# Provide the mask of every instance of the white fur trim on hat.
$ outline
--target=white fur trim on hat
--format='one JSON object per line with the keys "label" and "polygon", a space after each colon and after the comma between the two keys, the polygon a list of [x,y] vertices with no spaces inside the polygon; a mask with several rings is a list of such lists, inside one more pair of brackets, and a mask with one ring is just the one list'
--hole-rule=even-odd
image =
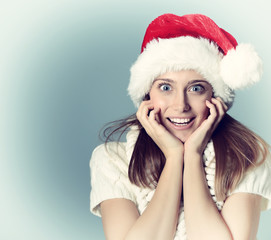
{"label": "white fur trim on hat", "polygon": [[184,70],[194,70],[200,74],[212,85],[215,98],[218,96],[230,107],[232,105],[234,98],[234,91],[225,84],[221,76],[220,69],[220,65],[223,55],[218,49],[217,45],[204,38],[196,38],[187,36],[185,37],[181,37],[166,39],[155,39],[148,43],[144,51],[140,55],[130,70],[131,72],[130,82],[128,88],[128,92],[135,106],[138,107],[146,94],[148,94],[154,80],[161,75],[172,71],[174,72]]}

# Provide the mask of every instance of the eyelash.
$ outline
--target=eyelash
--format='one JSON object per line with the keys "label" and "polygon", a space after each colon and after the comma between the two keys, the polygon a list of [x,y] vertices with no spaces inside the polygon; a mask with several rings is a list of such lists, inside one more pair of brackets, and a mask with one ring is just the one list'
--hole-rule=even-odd
{"label": "eyelash", "polygon": [[200,87],[202,89],[199,91],[194,91],[197,92],[203,92],[205,89],[203,85],[199,84],[195,85],[194,85],[189,88],[189,90],[190,92],[192,88]]}
{"label": "eyelash", "polygon": [[[205,87],[204,86],[200,84],[195,84],[197,85],[194,85],[188,88],[189,91],[194,92],[200,92],[200,93],[205,91]],[[161,82],[163,83],[158,84],[158,88],[162,91],[166,92],[172,90],[172,88],[170,84],[165,82]],[[167,90],[163,90],[162,87],[164,86],[168,86],[170,89]],[[198,91],[192,91],[193,88],[197,88],[198,87],[202,88]]]}
{"label": "eyelash", "polygon": [[[170,91],[172,88],[170,84],[168,83],[162,82],[164,83],[160,83],[158,86],[158,88],[162,91]],[[160,89],[164,86],[167,86],[171,89],[167,90]]]}

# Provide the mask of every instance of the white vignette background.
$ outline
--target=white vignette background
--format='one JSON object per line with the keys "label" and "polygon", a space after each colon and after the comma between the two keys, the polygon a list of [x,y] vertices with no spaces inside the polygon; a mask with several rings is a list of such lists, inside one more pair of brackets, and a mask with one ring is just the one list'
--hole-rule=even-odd
{"label": "white vignette background", "polygon": [[[99,129],[107,122],[129,115],[135,111],[126,91],[129,77],[129,69],[139,53],[141,42],[148,23],[159,15],[168,12],[181,15],[189,13],[202,13],[208,15],[237,38],[238,42],[248,42],[253,44],[263,59],[265,69],[262,82],[244,91],[238,91],[234,106],[229,113],[262,136],[270,145],[271,141],[270,115],[271,89],[271,53],[270,40],[271,4],[266,0],[251,1],[173,0],[166,1],[156,0],[145,1],[73,0],[23,0],[0,0],[0,161],[0,240],[34,239],[43,240],[69,240],[104,239],[101,220],[89,213],[90,174],[88,165],[92,150],[101,142],[98,138]],[[258,236],[259,240],[271,240],[270,224],[271,212],[262,212]]]}

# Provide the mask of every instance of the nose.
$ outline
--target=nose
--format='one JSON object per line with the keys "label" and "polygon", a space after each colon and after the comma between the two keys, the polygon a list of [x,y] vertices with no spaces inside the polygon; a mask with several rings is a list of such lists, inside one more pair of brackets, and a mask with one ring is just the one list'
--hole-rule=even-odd
{"label": "nose", "polygon": [[176,93],[176,94],[173,99],[172,105],[173,105],[174,110],[181,112],[186,112],[190,110],[190,107],[188,99],[186,94],[182,92],[183,93]]}

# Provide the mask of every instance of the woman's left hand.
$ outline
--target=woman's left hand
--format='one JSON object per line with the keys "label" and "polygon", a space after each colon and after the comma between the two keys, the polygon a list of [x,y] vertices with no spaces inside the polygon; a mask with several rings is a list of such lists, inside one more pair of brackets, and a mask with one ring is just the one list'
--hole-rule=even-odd
{"label": "woman's left hand", "polygon": [[212,134],[224,116],[228,108],[221,98],[217,97],[218,98],[212,98],[211,101],[206,100],[206,106],[210,109],[210,113],[206,120],[204,120],[200,126],[195,130],[187,140],[184,145],[185,149],[185,155],[188,151],[188,153],[195,152],[199,154],[202,154]]}

